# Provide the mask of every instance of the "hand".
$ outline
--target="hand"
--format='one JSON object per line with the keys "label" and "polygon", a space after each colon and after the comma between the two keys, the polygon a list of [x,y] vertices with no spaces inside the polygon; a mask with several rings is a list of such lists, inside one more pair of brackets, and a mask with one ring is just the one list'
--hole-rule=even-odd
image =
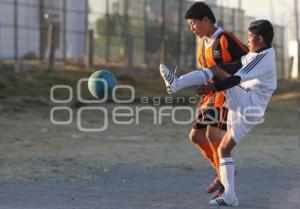
{"label": "hand", "polygon": [[219,69],[219,66],[217,65],[213,65],[215,66],[211,66],[208,68],[212,71]]}
{"label": "hand", "polygon": [[200,96],[206,95],[213,91],[216,91],[214,83],[210,83],[201,85],[200,86],[198,89],[197,87],[197,95]]}

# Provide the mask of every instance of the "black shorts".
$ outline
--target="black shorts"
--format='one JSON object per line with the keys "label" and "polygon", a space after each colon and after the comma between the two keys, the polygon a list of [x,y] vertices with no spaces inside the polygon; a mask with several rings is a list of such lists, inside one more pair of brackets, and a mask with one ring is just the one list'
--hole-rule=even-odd
{"label": "black shorts", "polygon": [[193,120],[192,128],[195,129],[202,129],[207,127],[207,125],[209,125],[220,129],[226,131],[227,129],[227,117],[228,109],[224,107],[216,108],[217,107],[212,107],[202,108],[198,107],[196,111],[196,116],[194,122]]}

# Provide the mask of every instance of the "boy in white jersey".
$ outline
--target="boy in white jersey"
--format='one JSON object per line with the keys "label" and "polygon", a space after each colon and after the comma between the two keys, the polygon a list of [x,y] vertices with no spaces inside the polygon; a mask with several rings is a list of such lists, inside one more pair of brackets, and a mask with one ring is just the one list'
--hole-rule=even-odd
{"label": "boy in white jersey", "polygon": [[[224,195],[210,201],[209,204],[222,206],[226,205],[233,206],[238,206],[239,202],[234,189],[234,162],[231,156],[231,151],[246,135],[256,124],[261,123],[268,103],[277,85],[275,52],[271,45],[274,34],[272,24],[266,20],[259,20],[251,23],[249,27],[248,38],[248,45],[250,52],[241,59],[242,67],[236,72],[232,72],[232,76],[217,66],[211,67],[199,72],[197,78],[199,84],[204,84],[216,77],[219,81],[217,83],[202,85],[199,89],[198,94],[205,94],[211,91],[218,91],[227,90],[225,106],[229,109],[228,115],[227,130],[218,149],[218,153],[220,160],[220,167],[221,181],[225,188]],[[175,84],[182,82],[181,78],[177,78],[162,64],[160,70],[161,74],[167,85],[171,86],[172,89],[177,91],[181,89]],[[172,79],[171,83],[168,78]]]}

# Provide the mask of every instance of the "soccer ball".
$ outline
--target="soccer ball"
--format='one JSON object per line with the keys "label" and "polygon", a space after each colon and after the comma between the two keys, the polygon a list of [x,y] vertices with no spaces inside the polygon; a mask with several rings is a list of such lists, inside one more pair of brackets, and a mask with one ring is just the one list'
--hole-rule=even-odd
{"label": "soccer ball", "polygon": [[89,77],[88,84],[88,88],[91,94],[96,98],[101,99],[107,96],[107,98],[110,98],[112,96],[112,92],[113,88],[117,85],[117,80],[116,78],[110,71],[106,70],[99,70],[95,72]]}

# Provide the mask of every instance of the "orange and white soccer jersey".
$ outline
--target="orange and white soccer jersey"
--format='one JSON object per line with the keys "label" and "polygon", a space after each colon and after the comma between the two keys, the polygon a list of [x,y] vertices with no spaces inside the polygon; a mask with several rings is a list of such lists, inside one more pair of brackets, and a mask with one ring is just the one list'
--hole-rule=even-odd
{"label": "orange and white soccer jersey", "polygon": [[[222,63],[229,63],[235,61],[240,60],[240,58],[248,53],[248,48],[242,43],[232,34],[223,30],[219,26],[212,36],[213,41],[208,44],[206,38],[202,38],[198,47],[197,57],[197,61],[201,68],[208,68],[212,66],[221,64]],[[218,92],[214,93],[212,92],[204,97],[201,104],[198,105],[201,107],[222,107],[224,103],[225,99],[225,92]]]}

